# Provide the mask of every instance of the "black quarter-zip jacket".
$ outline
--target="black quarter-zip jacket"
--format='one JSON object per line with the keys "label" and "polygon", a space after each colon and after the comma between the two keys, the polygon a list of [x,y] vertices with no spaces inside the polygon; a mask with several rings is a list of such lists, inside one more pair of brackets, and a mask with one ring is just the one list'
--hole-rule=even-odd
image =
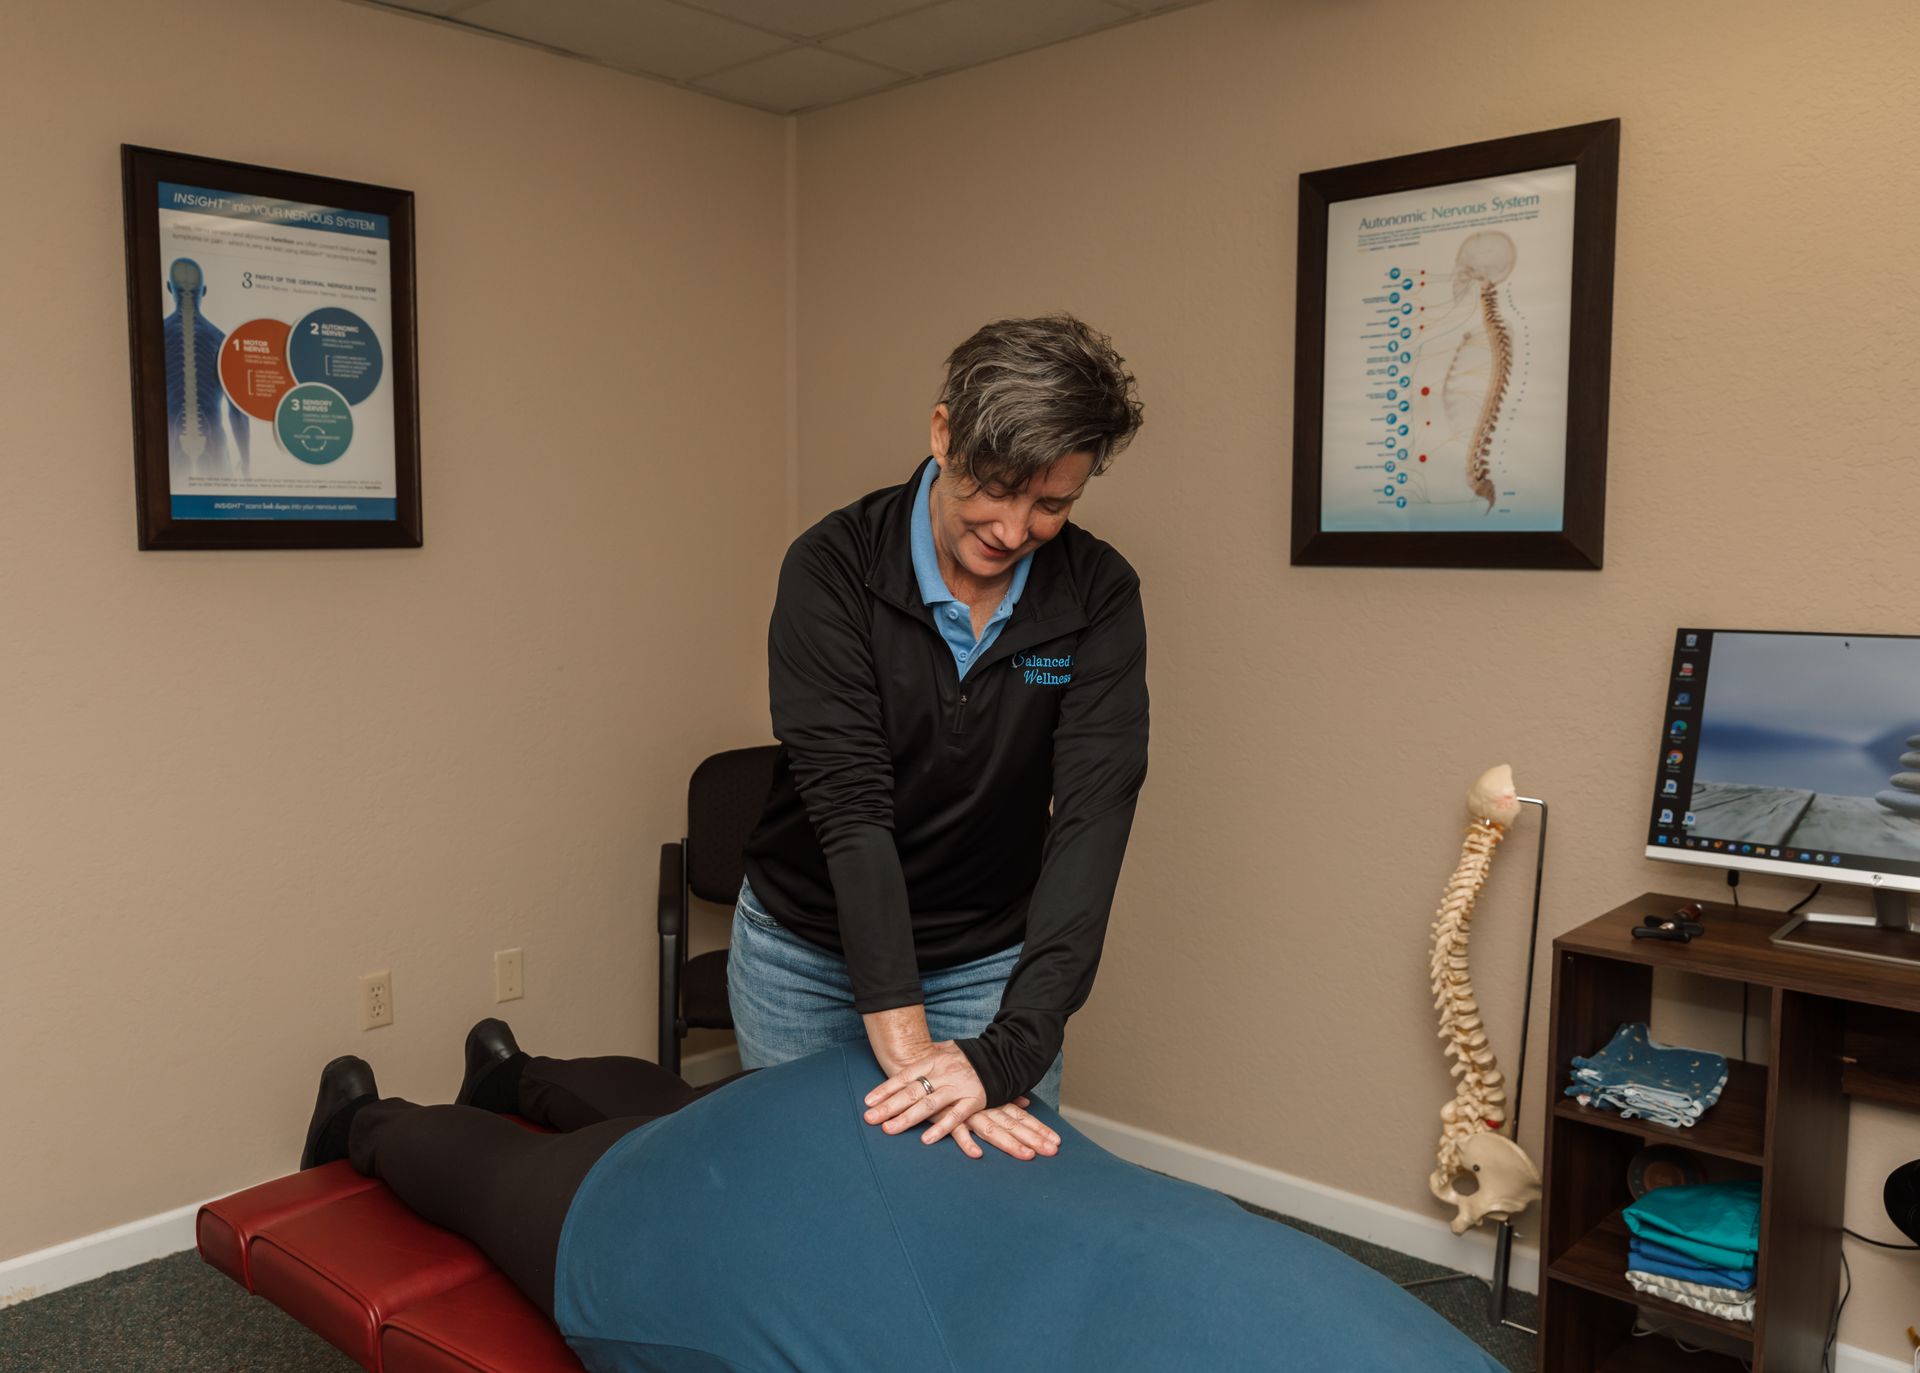
{"label": "black quarter-zip jacket", "polygon": [[911,559],[910,522],[923,464],[904,485],[879,490],[824,518],[795,541],[784,560],[769,635],[770,704],[779,753],[771,793],[746,851],[747,874],[764,908],[790,932],[846,960],[860,1014],[922,1003],[921,972],[968,962],[1025,940],[994,1021],[977,1039],[958,1041],[996,1106],[1037,1084],[1062,1046],[1065,1023],[1089,995],[1147,761],[1148,725],[1144,626],[1138,577],[1113,548],[1071,523],[1033,554],[1027,585],[996,640],[963,677],[919,593]]}

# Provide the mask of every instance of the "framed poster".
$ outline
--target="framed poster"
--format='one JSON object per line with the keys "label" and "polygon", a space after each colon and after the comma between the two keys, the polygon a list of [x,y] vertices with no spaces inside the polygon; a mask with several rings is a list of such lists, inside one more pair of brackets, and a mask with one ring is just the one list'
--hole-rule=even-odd
{"label": "framed poster", "polygon": [[1305,174],[1300,180],[1292,534],[1292,563],[1385,566],[1598,568],[1602,565],[1612,288],[1620,122],[1612,120]]}
{"label": "framed poster", "polygon": [[122,145],[139,546],[143,549],[419,547],[422,541],[415,330],[413,201],[406,191]]}

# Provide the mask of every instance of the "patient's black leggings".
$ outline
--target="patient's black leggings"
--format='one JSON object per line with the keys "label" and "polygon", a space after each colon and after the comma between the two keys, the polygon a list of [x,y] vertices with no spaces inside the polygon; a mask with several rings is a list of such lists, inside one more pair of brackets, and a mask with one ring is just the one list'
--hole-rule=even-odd
{"label": "patient's black leggings", "polygon": [[368,1104],[355,1115],[349,1139],[351,1164],[361,1174],[381,1178],[415,1213],[472,1241],[551,1319],[553,1313],[555,1268],[562,1227],[573,1197],[593,1165],[623,1136],[735,1079],[695,1089],[675,1074],[642,1059],[615,1057],[563,1060],[535,1057],[527,1062],[519,1082],[519,1111],[526,1119],[561,1133],[534,1133],[499,1115],[470,1106],[419,1106],[396,1097]]}

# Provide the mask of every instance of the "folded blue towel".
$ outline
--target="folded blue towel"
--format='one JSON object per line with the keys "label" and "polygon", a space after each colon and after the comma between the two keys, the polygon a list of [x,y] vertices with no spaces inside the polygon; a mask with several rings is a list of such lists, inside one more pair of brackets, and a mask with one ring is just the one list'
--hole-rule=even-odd
{"label": "folded blue towel", "polygon": [[1753,1267],[1727,1268],[1707,1265],[1677,1249],[1636,1235],[1629,1240],[1629,1268],[1661,1275],[1710,1287],[1749,1292],[1756,1284],[1756,1271]]}
{"label": "folded blue towel", "polygon": [[1734,1270],[1753,1267],[1758,1250],[1760,1184],[1755,1180],[1665,1187],[1647,1193],[1625,1209],[1623,1218],[1633,1234],[1656,1240],[1706,1266]]}

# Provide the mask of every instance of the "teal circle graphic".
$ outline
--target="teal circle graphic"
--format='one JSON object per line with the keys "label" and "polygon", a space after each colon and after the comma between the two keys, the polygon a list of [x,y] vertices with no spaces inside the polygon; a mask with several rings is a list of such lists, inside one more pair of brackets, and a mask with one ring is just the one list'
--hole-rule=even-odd
{"label": "teal circle graphic", "polygon": [[353,312],[340,307],[321,307],[305,315],[291,328],[287,346],[288,367],[296,381],[326,383],[355,404],[364,403],[377,387],[383,372],[383,355],[378,335],[368,322]]}
{"label": "teal circle graphic", "polygon": [[294,386],[281,399],[276,414],[276,430],[283,446],[296,458],[313,465],[324,465],[335,461],[346,452],[352,441],[353,423],[350,404],[343,395],[329,387],[313,383]]}

